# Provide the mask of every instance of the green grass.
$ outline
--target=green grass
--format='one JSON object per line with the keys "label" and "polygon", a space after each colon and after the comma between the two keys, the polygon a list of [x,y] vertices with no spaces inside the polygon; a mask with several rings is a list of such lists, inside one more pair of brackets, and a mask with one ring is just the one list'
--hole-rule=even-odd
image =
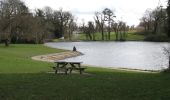
{"label": "green grass", "polygon": [[[127,36],[126,40],[129,41],[143,41],[144,39],[144,35],[138,34],[138,33],[134,31],[131,31],[126,34]],[[101,33],[95,33],[95,37],[97,41],[101,40]],[[86,41],[86,35],[84,34],[80,34],[79,37],[80,40]],[[115,33],[113,31],[111,34],[111,41],[115,41],[116,39]],[[105,32],[105,34],[106,34],[106,33]],[[105,37],[106,39],[106,36]]]}
{"label": "green grass", "polygon": [[138,33],[139,32],[131,31],[133,32],[129,32],[127,35],[127,41],[144,41],[145,36]]}
{"label": "green grass", "polygon": [[31,59],[32,56],[44,54],[59,52],[63,51],[63,50],[48,48],[42,45],[24,45],[26,44],[14,45],[15,44],[8,46],[10,47],[3,47],[5,46],[1,44],[0,47],[0,73],[26,73],[43,72],[51,69],[49,67],[53,65],[51,63],[41,62],[35,61]]}
{"label": "green grass", "polygon": [[39,62],[31,60],[30,57],[35,55],[44,54],[64,51],[62,50],[58,50],[45,47],[41,45],[21,45],[11,45],[8,49],[0,45],[0,100],[170,100],[170,74],[166,73],[144,73],[125,71],[100,68],[89,67],[86,71],[90,75],[81,75],[77,74],[65,75],[56,75],[52,73],[45,73],[52,70],[50,67],[54,65],[51,63]]}

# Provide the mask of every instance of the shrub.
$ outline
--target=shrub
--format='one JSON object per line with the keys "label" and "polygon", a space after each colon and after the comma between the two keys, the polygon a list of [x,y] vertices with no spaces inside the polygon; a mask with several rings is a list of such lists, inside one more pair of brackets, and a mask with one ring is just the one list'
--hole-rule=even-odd
{"label": "shrub", "polygon": [[151,34],[147,35],[144,39],[145,41],[149,41],[160,42],[165,42],[169,41],[168,36],[165,34]]}

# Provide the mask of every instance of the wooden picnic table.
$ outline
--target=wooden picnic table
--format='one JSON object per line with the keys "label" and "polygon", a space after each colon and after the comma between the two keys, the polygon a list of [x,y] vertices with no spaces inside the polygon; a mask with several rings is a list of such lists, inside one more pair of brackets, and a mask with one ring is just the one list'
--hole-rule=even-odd
{"label": "wooden picnic table", "polygon": [[[83,62],[78,62],[64,61],[56,61],[58,62],[54,62],[56,63],[55,67],[52,68],[55,70],[55,74],[57,74],[59,70],[63,70],[65,73],[66,74],[67,74],[69,70],[70,73],[71,74],[73,70],[78,70],[80,73],[81,75],[82,73],[86,68],[85,67],[81,67],[81,63]],[[69,67],[66,65],[71,65]]]}

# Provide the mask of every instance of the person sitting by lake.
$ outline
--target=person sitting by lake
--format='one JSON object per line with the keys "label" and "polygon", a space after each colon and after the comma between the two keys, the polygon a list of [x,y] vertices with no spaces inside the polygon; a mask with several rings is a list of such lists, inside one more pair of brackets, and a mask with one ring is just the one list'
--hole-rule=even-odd
{"label": "person sitting by lake", "polygon": [[73,51],[77,51],[75,45],[73,48]]}

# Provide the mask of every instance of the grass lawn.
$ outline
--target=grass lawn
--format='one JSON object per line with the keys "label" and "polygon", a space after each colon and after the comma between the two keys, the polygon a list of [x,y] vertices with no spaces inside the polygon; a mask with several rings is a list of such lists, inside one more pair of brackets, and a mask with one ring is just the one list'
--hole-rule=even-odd
{"label": "grass lawn", "polygon": [[[139,34],[135,31],[130,31],[126,34],[127,36],[126,40],[129,41],[143,41],[144,39],[144,35]],[[101,33],[95,33],[95,37],[97,41],[101,40]],[[80,34],[79,37],[80,40],[86,41],[86,35],[84,34]],[[116,39],[115,33],[113,31],[111,34],[111,41],[115,41]],[[105,35],[105,37],[106,37],[106,36]]]}
{"label": "grass lawn", "polygon": [[30,44],[24,45],[26,44],[14,45],[15,44],[8,46],[10,47],[5,47],[4,45],[0,44],[0,73],[29,73],[42,72],[52,69],[49,67],[53,65],[50,63],[40,62],[32,60],[31,57],[37,55],[52,53],[64,51],[64,50],[48,48],[42,45],[28,45]]}
{"label": "grass lawn", "polygon": [[31,45],[23,44],[21,45],[12,45],[8,48],[7,48],[0,44],[0,100],[170,100],[170,74],[156,73],[143,73],[126,71],[114,70],[99,68],[90,67],[85,71],[91,74],[89,75],[81,75],[77,74],[67,75],[56,75],[45,72],[52,71],[50,67],[54,65],[52,63],[40,62],[31,60],[30,57],[36,55],[64,51],[45,47],[42,45]]}

